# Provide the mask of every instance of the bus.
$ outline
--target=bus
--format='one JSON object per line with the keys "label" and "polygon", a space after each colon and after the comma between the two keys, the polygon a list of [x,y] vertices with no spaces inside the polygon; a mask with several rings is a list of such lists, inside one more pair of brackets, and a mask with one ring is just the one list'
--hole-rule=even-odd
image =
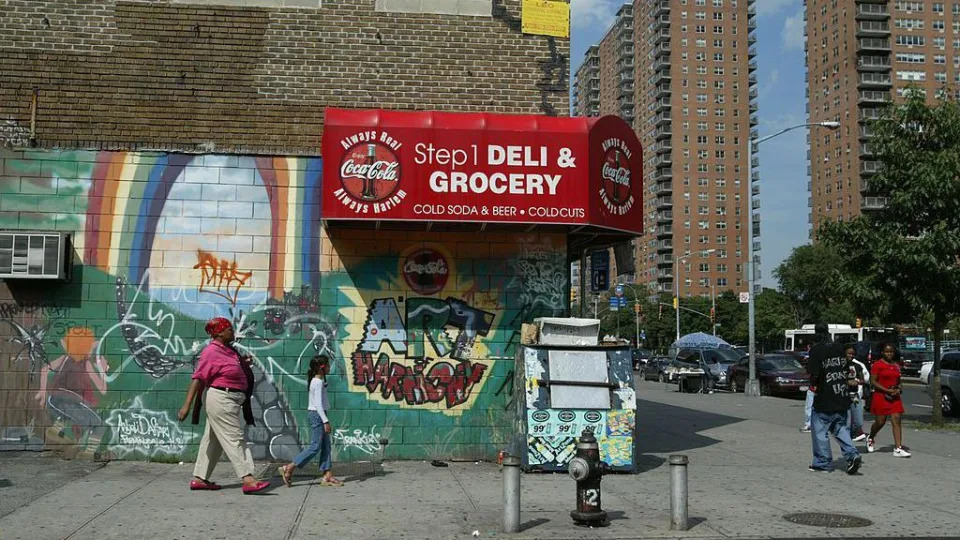
{"label": "bus", "polygon": [[[828,331],[833,341],[844,344],[863,341],[872,342],[896,342],[898,337],[896,329],[888,327],[869,327],[855,328],[847,324],[828,324]],[[806,324],[799,329],[785,330],[784,350],[804,352],[809,350],[812,345],[816,343],[814,324]]]}

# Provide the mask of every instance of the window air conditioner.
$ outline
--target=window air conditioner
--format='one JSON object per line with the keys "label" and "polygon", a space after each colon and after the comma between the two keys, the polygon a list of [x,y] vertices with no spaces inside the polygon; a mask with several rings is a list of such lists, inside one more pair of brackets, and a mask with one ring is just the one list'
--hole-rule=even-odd
{"label": "window air conditioner", "polygon": [[69,280],[72,260],[70,245],[70,234],[52,231],[0,231],[0,280],[22,279]]}

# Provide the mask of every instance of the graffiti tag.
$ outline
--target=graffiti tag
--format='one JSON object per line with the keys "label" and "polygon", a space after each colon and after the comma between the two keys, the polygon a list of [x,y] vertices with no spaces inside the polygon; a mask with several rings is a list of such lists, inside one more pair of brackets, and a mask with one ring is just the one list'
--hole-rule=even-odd
{"label": "graffiti tag", "polygon": [[372,426],[368,432],[361,429],[355,429],[351,431],[341,429],[337,429],[333,436],[333,443],[348,449],[353,448],[367,455],[374,455],[380,452],[382,448],[380,441],[381,436],[380,432],[376,431],[376,426]]}
{"label": "graffiti tag", "polygon": [[121,456],[134,452],[152,456],[160,454],[175,455],[184,452],[188,443],[195,438],[196,434],[184,432],[166,411],[151,411],[143,408],[141,399],[138,395],[128,409],[112,411],[106,423],[114,429],[114,437],[111,450],[118,452]]}
{"label": "graffiti tag", "polygon": [[237,304],[237,298],[240,288],[246,285],[248,280],[252,277],[253,273],[240,271],[235,260],[231,261],[217,257],[213,254],[202,250],[197,250],[197,264],[192,268],[201,270],[201,281],[197,291],[213,294],[225,299],[233,305]]}

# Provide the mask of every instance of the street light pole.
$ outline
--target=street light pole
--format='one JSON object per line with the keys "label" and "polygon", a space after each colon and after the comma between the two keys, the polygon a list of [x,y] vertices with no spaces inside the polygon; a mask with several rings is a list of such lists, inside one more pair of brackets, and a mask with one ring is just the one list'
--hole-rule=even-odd
{"label": "street light pole", "polygon": [[745,389],[747,396],[760,397],[759,382],[756,377],[755,294],[755,286],[756,274],[753,235],[752,180],[753,182],[752,167],[754,147],[768,140],[793,130],[806,127],[822,127],[834,130],[839,129],[841,123],[834,121],[826,121],[814,123],[804,123],[788,127],[777,132],[754,141],[749,133],[747,139],[747,156],[748,160],[747,173],[747,195],[744,199],[746,207],[748,250],[748,260],[746,264],[748,288],[748,334],[749,376]]}
{"label": "street light pole", "polygon": [[711,283],[711,316],[712,330],[713,336],[716,336],[716,324],[715,320],[716,318],[715,287],[713,283]]}

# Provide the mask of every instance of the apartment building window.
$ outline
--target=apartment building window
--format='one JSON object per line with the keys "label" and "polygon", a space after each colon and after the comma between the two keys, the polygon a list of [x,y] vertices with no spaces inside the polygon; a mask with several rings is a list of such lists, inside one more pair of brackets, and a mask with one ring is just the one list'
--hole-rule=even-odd
{"label": "apartment building window", "polygon": [[717,122],[715,125],[715,130],[718,131],[725,131],[725,123],[721,122]]}
{"label": "apartment building window", "polygon": [[696,43],[696,47],[706,47],[706,40],[704,39],[697,39],[695,43]]}
{"label": "apartment building window", "polygon": [[715,116],[721,117],[725,116],[725,109],[721,108],[717,108],[716,110],[715,108]]}
{"label": "apartment building window", "polygon": [[940,2],[934,2],[932,7],[932,11],[935,13],[942,14],[944,13],[944,3]]}
{"label": "apartment building window", "polygon": [[[723,62],[724,60],[724,54],[720,52],[716,53],[714,53],[714,61],[719,62]],[[736,59],[734,54],[734,61],[736,61]]]}
{"label": "apartment building window", "polygon": [[706,178],[698,178],[698,186],[701,187],[708,187],[709,185],[709,180]]}
{"label": "apartment building window", "polygon": [[934,73],[934,80],[938,82],[946,82],[947,76],[948,75],[944,72],[938,72]]}
{"label": "apartment building window", "polygon": [[717,229],[720,230],[726,230],[727,226],[726,222],[724,221],[718,221],[717,224]]}
{"label": "apartment building window", "polygon": [[684,228],[689,229],[691,228],[691,221],[689,220],[685,220],[684,223]]}
{"label": "apartment building window", "polygon": [[707,164],[703,163],[699,163],[701,164],[698,164],[698,172],[703,173],[704,173],[708,172],[708,168]]}
{"label": "apartment building window", "polygon": [[705,26],[706,25],[695,25],[695,33],[701,34],[705,34],[706,33]]}
{"label": "apartment building window", "polygon": [[706,54],[703,52],[697,52],[694,58],[698,61],[705,61],[706,59]]}
{"label": "apartment building window", "polygon": [[717,272],[719,272],[724,273],[728,271],[728,268],[726,264],[719,263],[717,266]]}
{"label": "apartment building window", "polygon": [[725,150],[717,150],[716,149],[715,154],[716,159],[724,159],[725,157]]}
{"label": "apartment building window", "polygon": [[717,179],[715,182],[716,187],[725,187],[726,185],[726,180],[724,179]]}
{"label": "apartment building window", "polygon": [[709,111],[705,108],[698,108],[697,111],[697,115],[700,116],[707,116],[708,112]]}
{"label": "apartment building window", "polygon": [[706,66],[697,66],[697,74],[700,75],[705,75],[707,74],[707,70]]}
{"label": "apartment building window", "polygon": [[722,7],[723,5],[723,0],[713,0],[713,6],[716,7]]}
{"label": "apartment building window", "polygon": [[697,87],[703,89],[707,88],[707,82],[704,80],[698,80],[697,83]]}
{"label": "apartment building window", "polygon": [[[716,21],[722,21],[723,19],[723,12],[718,11],[713,13],[713,19]],[[716,6],[716,0],[714,3],[715,8],[719,6]]]}
{"label": "apartment building window", "polygon": [[935,37],[933,40],[933,46],[942,51],[947,48],[947,38]]}
{"label": "apartment building window", "polygon": [[708,221],[699,221],[698,224],[700,230],[709,230],[710,226]]}
{"label": "apartment building window", "polygon": [[713,42],[713,47],[716,48],[723,48],[723,40],[721,39],[715,39]]}
{"label": "apartment building window", "polygon": [[709,237],[706,235],[700,235],[698,241],[699,244],[707,244],[709,241]]}
{"label": "apartment building window", "polygon": [[725,235],[717,235],[716,240],[717,244],[721,245],[725,245],[727,242],[727,236]]}
{"label": "apartment building window", "polygon": [[944,55],[934,55],[934,64],[941,65],[947,64],[946,63],[946,56]]}
{"label": "apartment building window", "polygon": [[722,145],[725,144],[725,137],[723,136],[715,136],[715,140],[716,144]]}
{"label": "apartment building window", "polygon": [[715,199],[720,202],[725,202],[728,196],[724,193],[717,193]]}
{"label": "apartment building window", "polygon": [[[702,160],[708,159],[710,153],[706,150],[698,150],[697,155],[698,153],[698,159],[704,159]],[[703,171],[701,172],[705,172],[707,171]]]}
{"label": "apartment building window", "polygon": [[923,1],[906,1],[898,0],[896,3],[896,10],[900,11],[915,12],[923,12]]}
{"label": "apartment building window", "polygon": [[925,55],[916,53],[896,53],[896,61],[899,63],[925,63]]}
{"label": "apartment building window", "polygon": [[[725,96],[722,94],[715,94],[715,103],[720,104],[724,103],[725,101]],[[735,94],[734,98],[734,102],[737,102],[737,97]]]}
{"label": "apartment building window", "polygon": [[901,34],[896,37],[896,44],[903,46],[921,46],[925,45],[925,40],[924,36],[909,34]]}
{"label": "apartment building window", "polygon": [[708,144],[708,137],[704,135],[698,135],[697,138],[697,143],[698,145],[702,144],[703,145]]}
{"label": "apartment building window", "polygon": [[699,122],[698,121],[697,126],[698,131],[707,131],[708,129],[708,123],[706,122]]}
{"label": "apartment building window", "polygon": [[920,19],[905,19],[897,18],[895,21],[895,27],[899,28],[908,29],[924,29],[924,20]]}
{"label": "apartment building window", "polygon": [[717,286],[723,287],[727,286],[728,283],[727,278],[717,278],[716,282]]}
{"label": "apartment building window", "polygon": [[709,267],[710,269],[709,263],[699,263],[699,272],[704,273],[710,272],[709,271]]}
{"label": "apartment building window", "polygon": [[713,28],[713,33],[716,34],[723,34],[723,27],[719,25],[715,25]]}
{"label": "apartment building window", "polygon": [[941,32],[945,30],[945,21],[941,20],[936,20],[938,21],[933,21],[932,25],[932,29],[941,31]]}

